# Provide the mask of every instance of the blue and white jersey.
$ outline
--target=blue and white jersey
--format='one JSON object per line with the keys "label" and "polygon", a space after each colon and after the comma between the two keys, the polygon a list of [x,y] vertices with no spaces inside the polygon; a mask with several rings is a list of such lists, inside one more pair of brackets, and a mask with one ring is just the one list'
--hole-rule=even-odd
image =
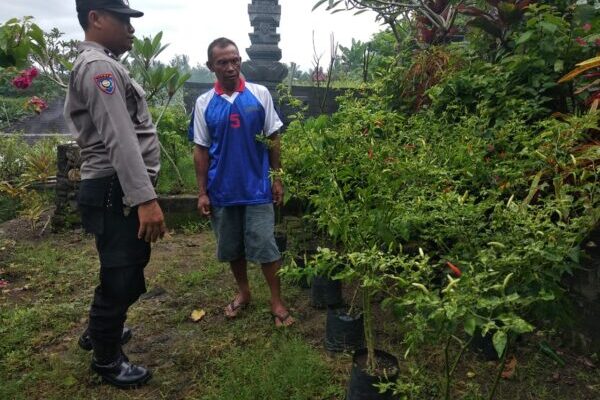
{"label": "blue and white jersey", "polygon": [[275,110],[272,98],[267,88],[261,85],[250,83],[240,79],[239,87],[231,96],[227,95],[217,82],[214,88],[197,99],[190,126],[189,137],[195,144],[208,148],[210,160],[208,175],[207,190],[212,205],[220,207],[238,205],[265,204],[272,202],[271,183],[269,173],[269,151],[267,145],[260,140],[260,136],[267,137],[279,130],[283,125]]}

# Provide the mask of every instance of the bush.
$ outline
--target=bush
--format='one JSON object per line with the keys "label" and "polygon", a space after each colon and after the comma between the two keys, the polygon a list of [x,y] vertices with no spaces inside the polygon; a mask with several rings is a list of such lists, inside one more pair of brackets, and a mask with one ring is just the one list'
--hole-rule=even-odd
{"label": "bush", "polygon": [[[461,347],[466,347],[475,334],[492,334],[498,355],[503,355],[515,335],[532,331],[535,324],[551,321],[554,326],[567,324],[568,305],[561,279],[579,266],[580,244],[599,222],[597,145],[589,142],[590,134],[598,131],[598,115],[532,121],[521,114],[506,114],[502,123],[490,124],[489,116],[463,111],[442,113],[426,110],[411,116],[404,116],[388,109],[380,93],[358,99],[347,99],[335,116],[291,123],[282,139],[288,192],[308,204],[311,221],[329,237],[336,251],[322,250],[328,262],[316,262],[320,272],[343,280],[358,280],[363,291],[369,294],[385,293],[385,303],[395,311],[406,331],[405,340],[410,350],[427,343],[448,345],[464,326],[467,336]],[[495,89],[482,84],[490,93]],[[449,269],[449,262],[460,271]]]}
{"label": "bush", "polygon": [[35,185],[46,182],[52,177],[56,175],[56,147],[58,142],[56,139],[42,140],[31,146],[26,143],[19,137],[0,137],[0,211],[1,219],[8,219],[14,217],[17,212],[29,220],[33,229],[44,211],[48,210],[54,197],[35,191]]}
{"label": "bush", "polygon": [[[159,193],[172,194],[184,192],[189,193],[195,192],[197,185],[195,175],[195,169],[192,156],[192,145],[188,140],[187,136],[189,123],[190,118],[182,107],[172,106],[165,111],[157,127],[158,131],[159,139],[164,149],[161,154],[161,169],[158,187]],[[168,157],[169,155],[177,167],[183,180],[183,187],[180,187],[177,172]],[[152,108],[153,120],[157,120],[162,110]]]}
{"label": "bush", "polygon": [[14,181],[20,177],[25,172],[26,166],[24,155],[28,153],[29,147],[18,135],[14,135],[14,137],[0,137],[0,181]]}

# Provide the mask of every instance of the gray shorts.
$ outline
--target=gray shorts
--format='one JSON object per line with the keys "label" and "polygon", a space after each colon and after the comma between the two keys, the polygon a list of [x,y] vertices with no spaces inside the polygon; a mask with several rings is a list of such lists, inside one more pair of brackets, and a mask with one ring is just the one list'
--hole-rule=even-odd
{"label": "gray shorts", "polygon": [[281,257],[274,235],[274,210],[272,204],[260,204],[258,205],[251,205],[220,207],[212,207],[211,223],[217,239],[217,259],[222,262],[230,262],[244,258],[249,261],[261,264],[278,261]]}

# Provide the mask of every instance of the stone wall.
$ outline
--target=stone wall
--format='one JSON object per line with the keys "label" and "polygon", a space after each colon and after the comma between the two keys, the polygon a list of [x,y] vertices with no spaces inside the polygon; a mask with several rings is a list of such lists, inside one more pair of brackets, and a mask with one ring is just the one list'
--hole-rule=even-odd
{"label": "stone wall", "polygon": [[[346,89],[330,89],[328,91],[323,87],[318,88],[310,86],[292,86],[291,94],[295,97],[302,101],[307,108],[307,117],[315,117],[324,114],[332,115],[339,108],[335,98],[345,93]],[[184,100],[187,112],[191,112],[198,96],[210,90],[214,85],[210,83],[205,83],[187,82],[184,87]],[[282,116],[284,124],[290,123],[286,116],[296,112],[286,105],[280,105],[278,110]],[[274,98],[277,105],[277,96],[274,92]]]}
{"label": "stone wall", "polygon": [[81,223],[77,207],[77,194],[79,186],[80,176],[80,166],[81,164],[79,147],[74,142],[57,146],[57,174],[55,204],[56,208],[52,220],[53,232],[79,227]]}

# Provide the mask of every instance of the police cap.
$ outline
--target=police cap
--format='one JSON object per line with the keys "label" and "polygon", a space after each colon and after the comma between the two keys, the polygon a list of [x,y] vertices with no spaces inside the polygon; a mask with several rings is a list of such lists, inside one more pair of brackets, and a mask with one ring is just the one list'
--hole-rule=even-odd
{"label": "police cap", "polygon": [[78,13],[87,12],[91,10],[106,10],[115,13],[124,15],[135,18],[144,16],[143,12],[129,8],[129,0],[76,0],[76,9]]}

